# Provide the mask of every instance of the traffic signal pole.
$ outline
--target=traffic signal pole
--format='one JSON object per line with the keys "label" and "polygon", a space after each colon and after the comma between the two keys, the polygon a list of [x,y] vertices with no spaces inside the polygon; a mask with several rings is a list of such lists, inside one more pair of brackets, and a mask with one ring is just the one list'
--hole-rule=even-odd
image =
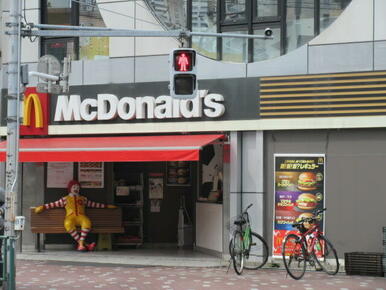
{"label": "traffic signal pole", "polygon": [[11,290],[15,289],[15,231],[14,229],[17,206],[18,170],[18,155],[19,125],[19,102],[20,80],[20,4],[20,0],[8,0],[10,9],[9,22],[5,25],[7,26],[8,44],[9,45],[8,52],[9,57],[7,65],[8,82],[7,101],[7,134],[6,167],[5,194],[5,212],[4,235],[9,238],[2,241],[7,243],[5,252],[7,261],[6,265],[6,276],[3,284],[4,289]]}

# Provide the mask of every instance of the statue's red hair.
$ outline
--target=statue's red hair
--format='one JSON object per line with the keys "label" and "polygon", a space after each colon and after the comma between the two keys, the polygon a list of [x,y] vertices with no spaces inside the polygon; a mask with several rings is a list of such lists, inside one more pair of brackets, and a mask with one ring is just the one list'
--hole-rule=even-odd
{"label": "statue's red hair", "polygon": [[72,192],[71,191],[72,186],[76,184],[79,185],[80,188],[80,184],[79,182],[75,180],[71,180],[68,184],[67,189],[68,189],[68,193]]}

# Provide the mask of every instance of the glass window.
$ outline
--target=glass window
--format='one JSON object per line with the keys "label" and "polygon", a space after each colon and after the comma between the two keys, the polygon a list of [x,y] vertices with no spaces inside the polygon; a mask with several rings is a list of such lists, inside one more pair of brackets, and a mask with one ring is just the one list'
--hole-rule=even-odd
{"label": "glass window", "polygon": [[225,0],[224,7],[224,18],[223,16],[224,21],[229,22],[236,22],[245,21],[246,19],[246,0]]}
{"label": "glass window", "polygon": [[325,29],[340,15],[343,10],[351,1],[352,0],[320,0],[320,32],[321,32]]}
{"label": "glass window", "polygon": [[[217,0],[192,0],[192,31],[199,32],[217,32]],[[196,36],[192,38],[192,47],[196,49],[200,53],[206,56],[213,58],[217,58],[217,39],[214,37],[210,37]]]}
{"label": "glass window", "polygon": [[168,29],[175,29],[186,28],[187,21],[186,20],[186,16],[187,0],[146,0],[148,6],[158,18],[164,26],[165,25]]}
{"label": "glass window", "polygon": [[72,1],[70,0],[47,0],[47,7],[46,20],[45,24],[69,25],[72,25],[71,20],[71,10],[72,6],[71,5]]}
{"label": "glass window", "polygon": [[75,40],[72,38],[52,38],[48,39],[43,39],[42,41],[43,55],[49,54],[55,56],[61,62],[63,61],[64,57],[70,56],[72,60],[73,59],[76,59],[75,46]]}
{"label": "glass window", "polygon": [[[273,39],[254,39],[253,44],[253,61],[260,61],[269,59],[280,56],[280,29],[281,28],[277,27],[275,28],[271,28],[273,32]],[[259,35],[264,35],[264,28],[260,28],[262,29],[258,29],[254,30],[254,34]]]}
{"label": "glass window", "polygon": [[[79,55],[80,59],[95,59],[108,58],[109,54],[109,37],[79,37]],[[105,27],[105,24],[101,16],[95,0],[86,0],[80,2],[79,9],[79,25],[83,26],[98,27]]]}
{"label": "glass window", "polygon": [[[216,59],[222,59],[226,61],[257,61],[272,58],[296,49],[309,41],[322,31],[336,19],[352,0],[215,0],[146,0],[145,3],[162,24],[169,29],[191,28],[195,32],[224,32],[239,31],[239,33],[263,33],[262,26],[274,28],[274,40],[254,40],[222,38],[196,36],[192,36],[192,46],[201,54]],[[186,15],[187,7],[191,7],[192,13],[191,18]],[[248,49],[248,44],[253,46]],[[187,19],[192,23],[186,23]],[[97,1],[95,0],[83,0],[87,1]],[[282,32],[279,27],[283,28]],[[249,53],[254,55],[247,55]]]}
{"label": "glass window", "polygon": [[[42,4],[46,9],[43,14],[45,17],[43,21],[44,24],[61,25],[77,25],[78,21],[75,17],[76,13],[74,13],[78,6],[78,5],[70,0],[45,0]],[[50,54],[56,57],[61,63],[65,57],[71,57],[71,59],[77,59],[76,46],[77,42],[75,38],[70,37],[66,38],[41,38],[41,51],[42,55]]]}
{"label": "glass window", "polygon": [[278,16],[278,0],[254,0],[257,1],[256,10],[256,15],[258,18],[263,17],[273,17]]}
{"label": "glass window", "polygon": [[[222,39],[222,60],[226,61],[235,62],[247,62],[248,40],[244,38],[233,38],[225,37],[223,38]],[[228,33],[237,34],[246,34],[249,32],[245,31],[231,31]]]}
{"label": "glass window", "polygon": [[286,52],[293,50],[301,46],[311,40],[314,36],[314,0],[287,0],[286,23],[287,34],[286,37]]}

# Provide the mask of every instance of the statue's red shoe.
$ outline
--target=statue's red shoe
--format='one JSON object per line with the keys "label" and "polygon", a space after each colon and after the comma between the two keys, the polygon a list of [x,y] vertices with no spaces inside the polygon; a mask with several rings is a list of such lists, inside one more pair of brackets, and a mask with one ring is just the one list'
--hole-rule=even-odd
{"label": "statue's red shoe", "polygon": [[96,245],[96,243],[94,242],[92,243],[87,245],[87,250],[89,251],[93,251],[95,249]]}
{"label": "statue's red shoe", "polygon": [[78,244],[77,250],[80,251],[87,251],[88,250],[85,246],[79,245]]}

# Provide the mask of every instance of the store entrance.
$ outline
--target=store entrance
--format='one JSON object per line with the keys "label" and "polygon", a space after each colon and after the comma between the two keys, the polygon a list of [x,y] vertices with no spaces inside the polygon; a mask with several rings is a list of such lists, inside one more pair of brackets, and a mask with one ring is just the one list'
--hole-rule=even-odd
{"label": "store entrance", "polygon": [[[122,216],[125,232],[121,234],[115,234],[112,241],[114,247],[118,249],[130,247],[153,248],[178,248],[176,247],[192,248],[194,240],[195,202],[197,190],[197,162],[179,161],[171,162],[117,162],[111,163],[112,196],[114,204],[122,208]],[[183,223],[181,223],[181,213],[183,217]]]}

